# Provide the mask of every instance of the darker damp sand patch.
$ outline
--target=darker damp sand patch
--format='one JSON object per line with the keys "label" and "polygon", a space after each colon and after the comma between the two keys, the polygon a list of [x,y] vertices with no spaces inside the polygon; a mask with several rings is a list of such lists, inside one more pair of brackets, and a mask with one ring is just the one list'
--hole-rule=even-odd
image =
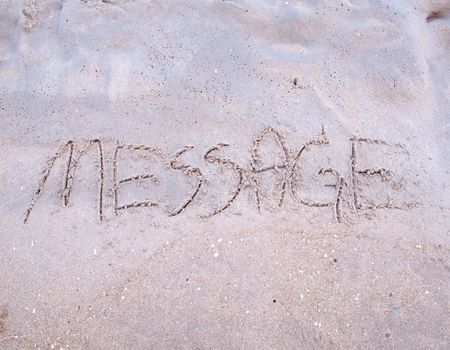
{"label": "darker damp sand patch", "polygon": [[437,10],[434,10],[430,12],[426,18],[426,22],[429,23],[436,20],[443,19],[449,16],[450,12],[450,7],[441,9]]}

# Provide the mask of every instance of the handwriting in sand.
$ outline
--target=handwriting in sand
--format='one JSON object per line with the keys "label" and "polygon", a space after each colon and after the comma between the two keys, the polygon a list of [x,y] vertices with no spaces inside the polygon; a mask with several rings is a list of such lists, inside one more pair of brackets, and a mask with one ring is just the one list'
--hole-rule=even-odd
{"label": "handwriting in sand", "polygon": [[[262,199],[261,193],[263,184],[262,174],[275,174],[279,180],[276,199],[278,207],[282,207],[288,194],[296,203],[309,207],[320,207],[333,209],[335,220],[340,224],[343,220],[342,208],[344,201],[349,202],[354,211],[380,209],[407,209],[413,207],[415,203],[394,203],[390,201],[383,203],[362,203],[360,199],[362,189],[358,180],[362,177],[377,177],[386,182],[393,176],[393,171],[383,168],[360,168],[358,162],[359,148],[365,144],[404,149],[402,145],[375,139],[356,137],[349,138],[350,149],[349,156],[350,179],[346,180],[337,169],[329,168],[321,168],[317,175],[328,175],[334,179],[335,196],[327,202],[317,202],[302,198],[295,184],[296,174],[299,170],[303,155],[312,148],[331,144],[324,129],[316,136],[306,141],[297,152],[288,148],[282,134],[273,128],[269,127],[262,131],[253,141],[250,164],[245,167],[232,160],[221,156],[220,152],[230,146],[222,142],[207,149],[203,156],[205,164],[213,164],[233,170],[237,183],[223,202],[201,217],[207,218],[220,214],[232,206],[244,188],[250,187],[254,194],[256,208],[261,211]],[[146,180],[158,182],[157,176],[149,173],[136,174],[118,179],[119,160],[124,152],[148,152],[167,161],[170,171],[180,172],[195,184],[186,198],[178,206],[167,213],[168,217],[180,215],[198,200],[198,195],[207,180],[202,169],[182,162],[183,155],[192,150],[194,146],[186,146],[174,153],[173,157],[166,157],[165,153],[157,146],[126,144],[117,142],[113,150],[112,169],[112,186],[114,215],[118,215],[122,211],[134,208],[158,206],[160,203],[150,200],[137,201],[122,203],[120,199],[121,188],[128,183]],[[25,213],[24,224],[28,221],[35,205],[43,192],[55,162],[66,154],[67,160],[63,182],[62,198],[64,207],[69,204],[74,180],[80,162],[85,154],[96,149],[98,166],[98,216],[100,221],[104,221],[105,194],[105,161],[103,143],[99,138],[88,141],[79,151],[75,142],[71,140],[61,146],[57,152],[48,159],[45,168]],[[261,144],[268,138],[275,140],[282,161],[263,167],[260,152]]]}

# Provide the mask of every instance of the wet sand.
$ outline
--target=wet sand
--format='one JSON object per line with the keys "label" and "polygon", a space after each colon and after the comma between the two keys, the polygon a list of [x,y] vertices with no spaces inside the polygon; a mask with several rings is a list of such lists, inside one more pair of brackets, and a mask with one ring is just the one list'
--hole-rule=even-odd
{"label": "wet sand", "polygon": [[448,349],[450,345],[450,162],[449,151],[450,89],[450,5],[444,1],[354,1],[164,1],[118,0],[48,1],[3,1],[0,7],[0,219],[0,349]]}

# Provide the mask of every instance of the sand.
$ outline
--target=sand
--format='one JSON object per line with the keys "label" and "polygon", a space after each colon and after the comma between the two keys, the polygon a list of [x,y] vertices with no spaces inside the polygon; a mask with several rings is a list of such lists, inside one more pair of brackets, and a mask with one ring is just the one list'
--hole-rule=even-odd
{"label": "sand", "polygon": [[0,3],[0,261],[0,349],[450,349],[450,97],[450,3],[445,1],[260,1],[5,0]]}

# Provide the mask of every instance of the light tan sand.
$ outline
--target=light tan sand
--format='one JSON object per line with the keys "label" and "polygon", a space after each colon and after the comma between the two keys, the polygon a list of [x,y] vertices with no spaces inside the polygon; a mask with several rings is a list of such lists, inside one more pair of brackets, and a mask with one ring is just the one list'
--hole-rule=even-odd
{"label": "light tan sand", "polygon": [[243,1],[42,0],[2,1],[0,5],[0,323],[0,349],[450,349],[450,112],[450,3],[446,1]]}

